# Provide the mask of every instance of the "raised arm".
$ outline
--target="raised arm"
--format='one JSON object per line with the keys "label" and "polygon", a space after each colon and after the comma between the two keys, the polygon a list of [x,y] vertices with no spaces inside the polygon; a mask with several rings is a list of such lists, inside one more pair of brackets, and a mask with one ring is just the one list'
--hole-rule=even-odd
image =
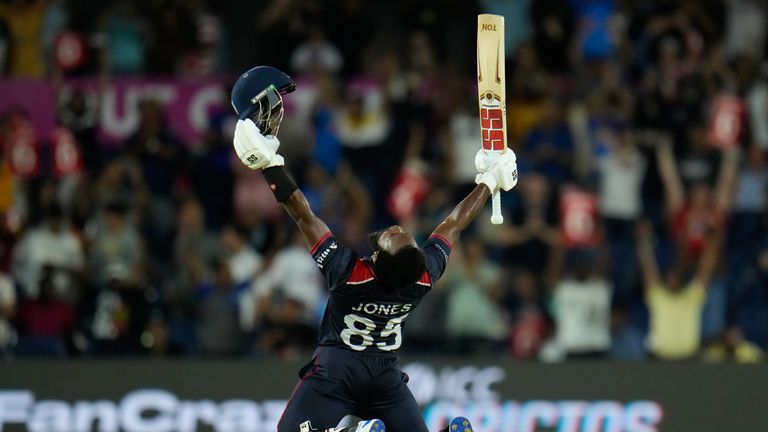
{"label": "raised arm", "polygon": [[294,221],[302,233],[307,244],[308,248],[312,248],[324,235],[330,231],[325,222],[315,215],[310,208],[305,196],[301,190],[296,189],[282,205]]}
{"label": "raised arm", "polygon": [[652,240],[653,231],[650,224],[645,221],[638,224],[637,233],[637,252],[641,271],[643,276],[645,289],[657,284],[660,280],[659,272],[653,251]]}
{"label": "raised arm", "polygon": [[665,134],[660,134],[656,146],[656,153],[660,175],[664,186],[667,211],[671,214],[673,214],[684,205],[684,190],[677,167],[675,157],[673,152],[671,138]]}
{"label": "raised arm", "polygon": [[298,187],[284,166],[284,159],[276,153],[279,146],[279,140],[273,135],[264,136],[251,119],[238,121],[234,135],[234,147],[237,154],[242,163],[251,169],[261,170],[277,201],[281,203],[300,229],[309,247],[312,248],[329,230],[326,224],[313,213],[304,195]]}
{"label": "raised arm", "polygon": [[480,212],[491,195],[491,191],[487,185],[481,183],[474,188],[453,210],[433,232],[433,234],[443,236],[452,243],[456,241],[461,232],[469,225]]}
{"label": "raised arm", "polygon": [[476,179],[477,187],[463,199],[433,232],[433,234],[442,236],[452,243],[456,241],[461,232],[471,223],[480,212],[488,198],[493,192],[500,190],[509,191],[517,184],[518,176],[517,172],[516,157],[512,150],[507,149],[503,154],[491,156],[485,154],[482,150],[477,153],[475,160],[475,165],[478,172]]}
{"label": "raised arm", "polygon": [[722,159],[716,189],[716,203],[719,209],[724,212],[729,212],[731,205],[737,180],[740,151],[738,147],[726,149],[722,153]]}
{"label": "raised arm", "polygon": [[696,271],[694,275],[694,279],[706,287],[709,283],[712,276],[717,267],[722,240],[722,229],[718,229],[714,232],[710,233],[706,241],[704,250],[700,258]]}

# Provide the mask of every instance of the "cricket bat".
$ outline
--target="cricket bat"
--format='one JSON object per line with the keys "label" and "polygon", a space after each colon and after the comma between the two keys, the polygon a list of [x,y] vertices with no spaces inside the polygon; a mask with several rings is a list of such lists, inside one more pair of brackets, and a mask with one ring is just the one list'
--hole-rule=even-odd
{"label": "cricket bat", "polygon": [[[479,108],[481,127],[482,148],[488,155],[502,155],[507,149],[506,101],[505,94],[505,74],[504,17],[500,15],[486,14],[479,14],[478,19],[477,42],[477,67]],[[492,224],[501,224],[503,220],[501,209],[500,192],[496,191],[492,197],[492,213],[491,220]]]}

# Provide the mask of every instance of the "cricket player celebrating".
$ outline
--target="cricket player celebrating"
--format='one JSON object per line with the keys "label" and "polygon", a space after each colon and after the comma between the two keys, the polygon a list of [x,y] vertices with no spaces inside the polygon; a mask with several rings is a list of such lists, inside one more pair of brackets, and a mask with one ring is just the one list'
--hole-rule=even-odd
{"label": "cricket player celebrating", "polygon": [[[403,323],[445,271],[453,243],[481,210],[492,193],[513,188],[517,182],[516,161],[512,150],[491,158],[479,151],[475,163],[479,170],[475,189],[438,225],[425,243],[419,247],[412,235],[399,226],[390,227],[374,235],[374,253],[369,257],[361,257],[338,241],[323,221],[316,216],[284,166],[284,159],[277,153],[279,142],[276,136],[282,117],[282,95],[293,90],[296,86],[286,74],[267,66],[259,66],[243,74],[235,84],[232,93],[232,103],[239,117],[234,136],[234,147],[242,163],[252,170],[261,170],[276,198],[283,206],[301,231],[313,257],[327,282],[330,294],[320,329],[318,346],[311,359],[299,372],[299,381],[278,424],[278,432],[305,432],[334,428],[347,415],[370,419],[348,428],[360,432],[428,432],[419,408],[407,385],[407,377],[401,370],[397,352],[403,340]],[[456,417],[449,424],[450,432],[471,432],[471,426],[464,417]]]}

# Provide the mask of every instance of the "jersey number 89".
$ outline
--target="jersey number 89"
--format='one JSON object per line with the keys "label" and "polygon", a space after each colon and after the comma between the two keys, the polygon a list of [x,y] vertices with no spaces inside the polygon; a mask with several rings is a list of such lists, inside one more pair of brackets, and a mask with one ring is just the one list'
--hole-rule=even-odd
{"label": "jersey number 89", "polygon": [[[341,332],[340,337],[345,344],[354,350],[358,351],[362,351],[373,345],[374,341],[372,334],[376,328],[375,324],[371,319],[354,314],[349,314],[344,317],[344,321],[347,328]],[[380,350],[387,351],[392,351],[396,350],[401,346],[402,340],[401,324],[408,314],[391,319],[380,333],[381,339],[387,339],[394,335],[394,340],[390,345],[385,341],[377,342],[376,345]],[[360,343],[354,343],[351,336],[358,336],[357,340]]]}

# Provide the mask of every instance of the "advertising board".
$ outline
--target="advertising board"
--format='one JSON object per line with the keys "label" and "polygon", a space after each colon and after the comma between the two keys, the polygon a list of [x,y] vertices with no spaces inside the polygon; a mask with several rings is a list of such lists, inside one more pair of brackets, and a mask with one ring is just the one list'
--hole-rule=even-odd
{"label": "advertising board", "polygon": [[[430,430],[439,430],[451,416],[461,414],[470,418],[481,432],[727,432],[760,432],[768,429],[768,365],[755,366],[651,363],[645,364],[587,363],[546,365],[465,358],[405,362],[410,386],[423,411]],[[20,362],[4,363],[0,369],[0,431],[63,432],[97,431],[110,432],[191,432],[196,431],[251,432],[273,431],[295,382],[298,364],[267,360],[233,361],[122,361]]]}

